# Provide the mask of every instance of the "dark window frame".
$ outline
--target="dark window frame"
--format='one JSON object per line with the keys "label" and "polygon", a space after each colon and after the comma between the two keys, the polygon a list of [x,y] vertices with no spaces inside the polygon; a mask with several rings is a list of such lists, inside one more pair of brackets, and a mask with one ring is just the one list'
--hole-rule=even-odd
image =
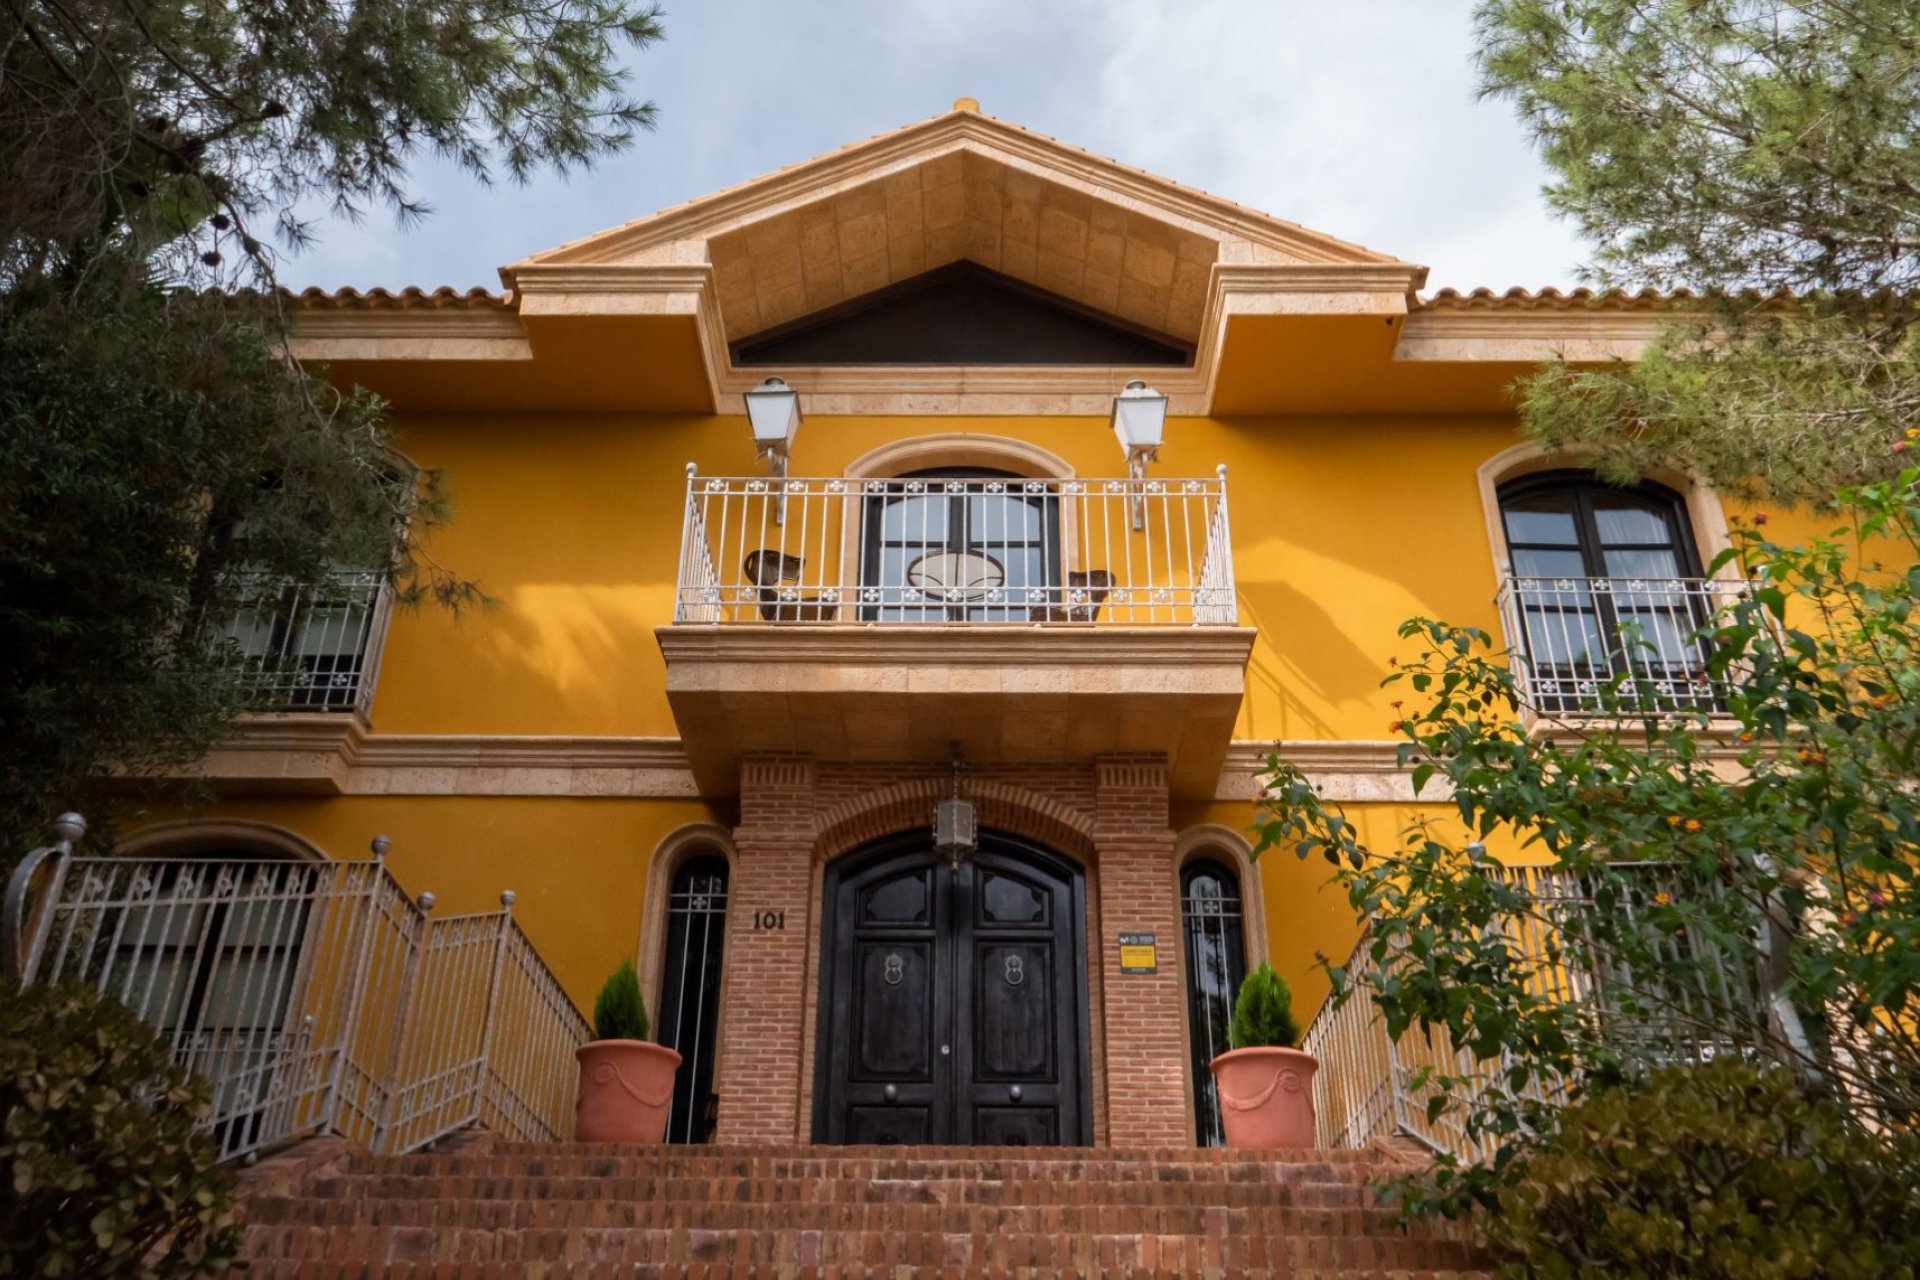
{"label": "dark window frame", "polygon": [[[949,553],[962,554],[973,548],[967,513],[970,499],[986,496],[1021,502],[1040,511],[1042,529],[1038,543],[1028,540],[1017,545],[1040,549],[1042,581],[1036,585],[1047,590],[1047,600],[996,604],[962,602],[951,604],[862,603],[858,612],[862,622],[965,622],[996,611],[1016,620],[1029,616],[1032,610],[1058,603],[1065,568],[1061,544],[1061,499],[1057,491],[1031,496],[1012,487],[1037,478],[987,467],[942,467],[907,472],[882,479],[889,491],[868,496],[864,503],[859,582],[863,591],[869,587],[896,588],[900,585],[880,581],[885,545],[931,547],[931,540],[897,544],[883,540],[886,509],[908,499],[947,498],[948,508],[943,545]],[[971,486],[961,493],[939,494],[930,486],[957,479]],[[1004,495],[985,495],[974,485],[995,480],[1007,482],[1009,489]],[[905,483],[924,480],[930,487],[925,494],[905,492]],[[920,616],[886,617],[886,612]]]}
{"label": "dark window frame", "polygon": [[[679,861],[667,882],[668,899],[663,942],[656,1040],[681,1054],[665,1140],[671,1143],[704,1143],[712,1140],[717,1100],[713,1090],[724,979],[726,918],[731,881],[731,865],[722,853],[702,850]],[[689,959],[697,946],[701,965],[694,979],[692,1002],[688,998]]]}
{"label": "dark window frame", "polygon": [[[1210,1062],[1231,1047],[1228,1037],[1233,1005],[1249,967],[1246,896],[1239,867],[1228,855],[1208,850],[1189,859],[1179,867],[1179,884],[1182,954],[1184,959],[1189,1048],[1193,1078],[1195,1133],[1197,1145],[1204,1147],[1224,1146],[1224,1135]],[[1218,881],[1219,892],[1206,900],[1220,903],[1221,909],[1204,917],[1215,922],[1211,939],[1205,936],[1203,927],[1196,929],[1195,884],[1204,877]],[[1200,982],[1203,961],[1224,965],[1225,1000],[1216,1007],[1223,1016],[1217,1019]]]}
{"label": "dark window frame", "polygon": [[[1594,711],[1591,696],[1578,690],[1581,683],[1607,678],[1608,672],[1646,665],[1644,659],[1628,661],[1619,642],[1622,622],[1636,616],[1669,620],[1688,635],[1708,623],[1709,609],[1698,591],[1663,591],[1651,583],[1704,581],[1705,571],[1685,499],[1677,491],[1653,482],[1616,486],[1583,469],[1558,469],[1529,474],[1501,484],[1497,490],[1501,530],[1517,615],[1525,635],[1509,639],[1523,643],[1540,684],[1537,699],[1543,712],[1577,715]],[[1624,496],[1643,506],[1664,523],[1667,537],[1659,541],[1606,541],[1600,530],[1595,500],[1601,495]],[[1515,537],[1513,518],[1517,504],[1549,495],[1566,499],[1573,525],[1574,543],[1546,542]],[[1568,626],[1566,618],[1591,619],[1593,633],[1605,650],[1605,664],[1545,661],[1553,646],[1542,639],[1551,635],[1589,634],[1584,620]],[[1675,574],[1632,576],[1610,574],[1607,552],[1669,552],[1673,558]],[[1577,553],[1581,563],[1580,576],[1523,572],[1520,561],[1527,551]],[[1663,657],[1649,674],[1666,681],[1704,669],[1705,656],[1696,645],[1687,644],[1682,651]],[[1708,691],[1703,699],[1677,698],[1684,706],[1699,701],[1709,708],[1722,705],[1719,691]],[[1552,585],[1527,590],[1522,583],[1553,584],[1576,579],[1582,585],[1571,592]],[[1649,583],[1644,591],[1623,593],[1611,583]],[[1606,580],[1610,590],[1590,590],[1593,580]]]}

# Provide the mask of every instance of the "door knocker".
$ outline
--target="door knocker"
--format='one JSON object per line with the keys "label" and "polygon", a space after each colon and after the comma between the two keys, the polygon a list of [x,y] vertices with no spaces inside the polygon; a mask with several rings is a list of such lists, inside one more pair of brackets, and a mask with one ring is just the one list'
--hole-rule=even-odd
{"label": "door knocker", "polygon": [[904,979],[904,961],[901,955],[894,953],[886,956],[883,971],[883,980],[889,985],[898,986]]}
{"label": "door knocker", "polygon": [[1024,980],[1024,961],[1019,955],[1011,955],[1006,959],[1005,972],[1005,978],[1007,983],[1012,986],[1020,986]]}

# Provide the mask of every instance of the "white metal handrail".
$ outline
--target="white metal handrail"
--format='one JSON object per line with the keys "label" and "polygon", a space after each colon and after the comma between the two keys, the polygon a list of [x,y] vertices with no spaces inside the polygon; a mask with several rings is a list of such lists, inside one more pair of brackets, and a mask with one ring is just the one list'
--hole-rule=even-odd
{"label": "white metal handrail", "polygon": [[73,857],[71,823],[64,838],[23,860],[7,890],[1,963],[24,983],[81,982],[121,1000],[169,1040],[174,1060],[211,1083],[212,1107],[204,1121],[229,1161],[315,1133],[339,1133],[379,1151],[405,1152],[476,1120],[516,1140],[549,1140],[570,1135],[577,1075],[572,1050],[589,1038],[587,1024],[512,916],[513,893],[503,893],[498,911],[436,919],[431,893],[410,900],[385,867],[386,839],[376,839],[371,862],[306,862],[286,859]]}
{"label": "white metal handrail", "polygon": [[253,572],[238,575],[239,601],[233,617],[215,631],[215,641],[227,647],[236,679],[258,711],[368,712],[392,604],[392,590],[387,575],[378,571],[341,569],[313,585],[292,584],[276,576]]}
{"label": "white metal handrail", "polygon": [[1551,715],[1590,715],[1600,711],[1598,691],[1616,678],[1629,682],[1623,693],[1630,705],[1642,683],[1662,705],[1682,710],[1711,712],[1723,706],[1730,689],[1709,672],[1709,647],[1700,633],[1750,589],[1746,582],[1713,579],[1576,577],[1556,578],[1508,576],[1497,597],[1518,688],[1527,706]]}
{"label": "white metal handrail", "polygon": [[[1755,1026],[1778,1025],[1783,1015],[1759,972],[1734,962],[1685,928],[1654,943],[1674,957],[1686,955],[1688,980],[1677,984],[1607,963],[1605,943],[1592,936],[1593,883],[1564,869],[1512,865],[1490,873],[1524,892],[1537,910],[1510,918],[1503,925],[1511,947],[1526,960],[1525,979],[1529,995],[1586,1007],[1601,1034],[1667,1060],[1704,1061],[1734,1046],[1713,1029],[1725,1024],[1724,1010],[1744,1008]],[[1321,1061],[1314,1092],[1320,1144],[1332,1147],[1360,1147],[1377,1136],[1399,1133],[1470,1162],[1492,1159],[1495,1140],[1468,1132],[1465,1115],[1455,1107],[1430,1120],[1427,1107],[1434,1090],[1420,1081],[1442,1075],[1471,1083],[1454,1094],[1506,1091],[1508,1062],[1453,1048],[1444,1034],[1410,1027],[1397,1039],[1388,1035],[1380,1010],[1368,994],[1366,980],[1375,970],[1370,931],[1362,935],[1345,967],[1355,994],[1343,1004],[1323,1003],[1302,1039],[1302,1048]],[[1683,877],[1669,863],[1620,864],[1632,873],[1632,891],[1610,898],[1611,929],[1646,927],[1646,912],[1659,896],[1718,891]],[[1549,1102],[1561,1095],[1561,1082],[1534,1080],[1518,1098]],[[1769,922],[1755,912],[1755,928],[1769,928]],[[1804,1041],[1797,1024],[1786,1033]]]}
{"label": "white metal handrail", "polygon": [[[711,624],[1234,625],[1237,617],[1224,467],[1214,477],[1148,480],[1002,477],[806,478],[702,477],[689,468],[674,617],[678,624]],[[1132,521],[1136,502],[1144,515],[1138,530]]]}

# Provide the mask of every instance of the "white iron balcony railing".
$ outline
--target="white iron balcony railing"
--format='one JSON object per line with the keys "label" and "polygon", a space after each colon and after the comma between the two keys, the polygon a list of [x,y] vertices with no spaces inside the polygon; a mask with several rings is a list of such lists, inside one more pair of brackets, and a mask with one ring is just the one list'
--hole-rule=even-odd
{"label": "white iron balcony railing", "polygon": [[589,1038],[587,1024],[512,916],[513,894],[503,892],[499,911],[434,917],[432,894],[410,899],[383,865],[387,841],[375,840],[373,861],[317,862],[256,857],[190,858],[74,857],[70,848],[85,826],[68,814],[51,844],[31,852],[14,870],[0,913],[0,970],[29,983],[82,982],[124,1003],[168,1041],[175,1061],[210,1083],[212,1106],[203,1121],[228,1161],[321,1133],[337,1133],[378,1151],[405,1152],[475,1121],[515,1141],[564,1140],[570,1136],[577,1078],[574,1049]]}
{"label": "white iron balcony railing", "polygon": [[1214,478],[1153,480],[991,477],[768,479],[689,475],[674,620],[678,624],[886,624],[1232,626],[1237,617],[1223,466]]}
{"label": "white iron balcony railing", "polygon": [[1597,692],[1615,679],[1624,678],[1623,699],[1631,704],[1640,685],[1648,687],[1659,704],[1678,710],[1711,712],[1724,706],[1729,689],[1709,674],[1708,647],[1700,632],[1748,589],[1748,583],[1706,579],[1551,578],[1507,577],[1497,598],[1517,681],[1524,703],[1543,714],[1558,716],[1592,715],[1602,710]]}
{"label": "white iron balcony railing", "polygon": [[[1596,916],[1595,883],[1565,870],[1534,866],[1503,867],[1493,875],[1523,892],[1532,909],[1507,919],[1502,927],[1512,954],[1522,958],[1527,992],[1535,998],[1582,1007],[1608,1041],[1643,1061],[1703,1062],[1739,1047],[1714,1029],[1736,1024],[1772,1028],[1797,1044],[1805,1041],[1795,1013],[1743,949],[1722,950],[1691,926],[1674,933],[1648,919],[1651,906],[1661,898],[1728,892],[1716,882],[1703,883],[1670,863],[1622,864],[1603,919]],[[1448,1076],[1497,1095],[1508,1088],[1505,1061],[1453,1048],[1444,1033],[1410,1028],[1395,1039],[1371,997],[1368,980],[1375,970],[1370,935],[1364,933],[1344,968],[1355,994],[1337,1008],[1330,999],[1317,1013],[1302,1039],[1302,1048],[1320,1060],[1315,1097],[1320,1144],[1331,1147],[1362,1147],[1373,1138],[1398,1133],[1470,1162],[1492,1159],[1495,1142],[1484,1135],[1471,1135],[1459,1108],[1429,1119],[1427,1077]],[[1655,972],[1635,973],[1605,940],[1642,930],[1659,962]],[[1754,929],[1768,951],[1783,951],[1787,941],[1766,914],[1753,909]],[[1534,1080],[1519,1098],[1552,1103],[1561,1095],[1562,1082]]]}
{"label": "white iron balcony railing", "polygon": [[231,620],[214,634],[216,641],[229,646],[235,666],[234,678],[242,685],[256,711],[368,712],[393,594],[386,575],[377,571],[339,570],[314,587],[291,585],[279,578],[257,572],[242,575],[240,604]]}

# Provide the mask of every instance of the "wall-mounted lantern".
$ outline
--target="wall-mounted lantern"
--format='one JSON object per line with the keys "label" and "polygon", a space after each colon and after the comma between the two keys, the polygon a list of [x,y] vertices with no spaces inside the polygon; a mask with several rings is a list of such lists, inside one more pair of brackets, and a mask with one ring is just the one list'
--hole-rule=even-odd
{"label": "wall-mounted lantern", "polygon": [[[777,376],[770,376],[761,384],[743,394],[758,457],[767,462],[769,475],[782,482],[787,474],[788,458],[802,420],[798,394]],[[776,484],[775,524],[782,523],[784,518],[784,484]]]}
{"label": "wall-mounted lantern", "polygon": [[1144,493],[1140,487],[1145,478],[1147,463],[1157,460],[1158,449],[1163,441],[1169,397],[1154,390],[1143,381],[1133,379],[1114,400],[1112,427],[1127,459],[1130,479],[1135,483],[1132,501],[1132,526],[1136,531],[1144,528]]}

